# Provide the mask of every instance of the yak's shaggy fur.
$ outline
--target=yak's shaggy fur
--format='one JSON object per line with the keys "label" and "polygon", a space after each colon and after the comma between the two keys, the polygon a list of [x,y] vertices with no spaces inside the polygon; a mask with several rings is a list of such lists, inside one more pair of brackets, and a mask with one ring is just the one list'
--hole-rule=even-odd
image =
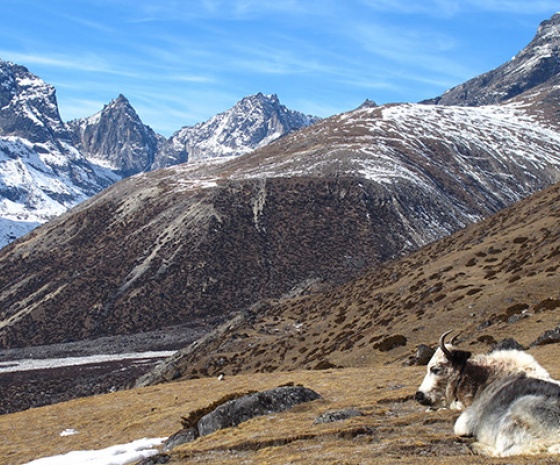
{"label": "yak's shaggy fur", "polygon": [[[481,354],[471,357],[471,353],[455,349],[447,343],[446,347],[452,355],[452,360],[448,359],[441,348],[437,349],[427,367],[427,374],[418,390],[417,399],[423,404],[435,408],[446,407],[461,410],[470,405],[477,393],[496,380],[516,374],[525,374],[530,377],[547,380],[552,380],[550,374],[528,353],[516,350],[506,350],[496,351],[489,354]],[[421,393],[425,394],[424,398],[420,399]]]}
{"label": "yak's shaggy fur", "polygon": [[444,344],[444,334],[440,341],[440,346],[428,364],[428,371],[415,397],[421,404],[436,408],[446,407],[464,410],[457,420],[454,429],[458,436],[474,436],[478,441],[472,446],[478,452],[493,456],[503,456],[549,452],[560,453],[560,383],[552,379],[549,374],[531,355],[519,350],[501,351],[471,357],[471,353],[455,349],[452,345]]}
{"label": "yak's shaggy fur", "polygon": [[487,387],[460,416],[455,423],[454,432],[460,436],[474,436],[478,441],[472,446],[477,452],[493,456],[505,456],[542,453],[560,453],[560,384],[535,378],[530,378],[525,375],[518,375],[499,380]]}

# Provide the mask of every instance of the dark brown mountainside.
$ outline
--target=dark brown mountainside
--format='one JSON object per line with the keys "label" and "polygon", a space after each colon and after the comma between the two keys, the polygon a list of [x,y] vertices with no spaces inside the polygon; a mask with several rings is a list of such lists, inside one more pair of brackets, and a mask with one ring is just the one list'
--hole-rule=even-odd
{"label": "dark brown mountainside", "polygon": [[[365,223],[363,219],[373,211],[365,184],[351,179],[329,180],[314,179],[254,180],[225,182],[211,189],[181,190],[162,177],[165,173],[157,172],[147,178],[135,178],[112,188],[104,195],[32,234],[25,242],[16,244],[5,250],[0,269],[4,318],[1,328],[3,345],[11,346],[73,340],[102,335],[145,331],[175,324],[220,319],[263,298],[278,297],[300,283],[319,281],[340,282],[367,265],[371,266],[398,254],[405,246],[406,229],[399,235],[385,237],[385,224],[397,225],[393,210],[377,209],[375,221]],[[135,190],[133,184],[149,182],[150,188]]]}
{"label": "dark brown mountainside", "polygon": [[[512,337],[525,346],[560,341],[560,292],[558,288],[558,270],[560,266],[560,185],[555,186],[497,214],[486,220],[430,245],[404,259],[391,262],[380,271],[372,271],[345,285],[319,294],[277,302],[270,301],[256,314],[248,314],[222,327],[217,337],[209,337],[178,354],[138,384],[155,383],[181,375],[185,377],[287,370],[379,365],[388,361],[405,363],[415,354],[418,343],[436,343],[443,330],[454,329],[462,345],[485,351],[498,341]],[[539,339],[546,331],[550,331],[547,337]]]}
{"label": "dark brown mountainside", "polygon": [[174,167],[129,178],[0,251],[0,346],[11,347],[70,341],[101,336],[136,333],[179,324],[216,323],[264,299],[275,298],[313,282],[320,285],[341,283],[368,268],[410,252],[466,226],[560,179],[560,135],[550,128],[556,120],[538,121],[531,115],[535,105],[532,101],[488,108],[454,108],[420,105],[393,105],[363,108],[324,120],[253,153],[229,160]]}

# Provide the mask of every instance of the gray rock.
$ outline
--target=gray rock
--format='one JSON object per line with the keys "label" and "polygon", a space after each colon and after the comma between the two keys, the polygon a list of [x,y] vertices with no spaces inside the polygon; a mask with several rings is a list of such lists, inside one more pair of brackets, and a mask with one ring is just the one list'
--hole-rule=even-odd
{"label": "gray rock", "polygon": [[560,342],[560,326],[551,330],[546,331],[533,342],[529,345],[532,347],[535,346],[539,346],[556,343]]}
{"label": "gray rock", "polygon": [[513,338],[508,338],[504,339],[498,343],[493,347],[492,352],[494,351],[501,350],[525,350],[525,348]]}
{"label": "gray rock", "polygon": [[72,121],[67,124],[72,130],[73,145],[89,157],[106,160],[116,167],[119,174],[125,177],[150,169],[158,151],[165,144],[165,138],[157,134],[148,126],[144,124],[128,100],[121,94],[107,105],[98,113],[93,116]]}
{"label": "gray rock", "polygon": [[[495,69],[474,78],[447,91],[441,96],[422,102],[423,103],[444,105],[477,106],[495,104],[507,100],[545,83],[556,81],[560,70],[558,38],[557,30],[560,23],[560,14],[555,14],[548,20],[541,23],[533,40],[520,52],[512,59]],[[541,53],[544,48],[550,53]]]}
{"label": "gray rock", "polygon": [[282,386],[266,391],[250,394],[234,400],[229,401],[219,406],[212,412],[202,417],[198,423],[198,431],[201,437],[207,435],[224,428],[235,426],[252,418],[259,416],[280,412],[287,410],[298,404],[314,400],[321,399],[320,395],[311,389],[300,386]]}
{"label": "gray rock", "polygon": [[170,455],[164,454],[159,454],[154,456],[146,458],[135,464],[138,465],[152,465],[167,464],[171,459]]}
{"label": "gray rock", "polygon": [[184,428],[171,436],[166,440],[163,446],[163,451],[168,452],[180,445],[194,441],[198,436],[198,431],[194,428]]}
{"label": "gray rock", "polygon": [[419,344],[417,347],[415,362],[416,365],[427,365],[431,359],[435,351],[434,349],[424,344]]}
{"label": "gray rock", "polygon": [[346,409],[337,410],[326,412],[322,414],[316,418],[313,424],[321,424],[335,422],[343,421],[350,418],[363,415],[359,410],[352,408],[344,408]]}

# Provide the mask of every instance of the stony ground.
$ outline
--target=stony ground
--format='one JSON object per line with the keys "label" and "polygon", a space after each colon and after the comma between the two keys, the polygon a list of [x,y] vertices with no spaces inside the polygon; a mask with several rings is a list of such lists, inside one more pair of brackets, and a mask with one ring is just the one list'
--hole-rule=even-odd
{"label": "stony ground", "polygon": [[[134,358],[102,363],[93,363],[76,366],[14,372],[0,372],[0,414],[4,414],[87,396],[95,395],[123,389],[131,384],[134,380],[154,367],[161,359]],[[26,359],[49,359],[71,357],[82,357],[103,354],[118,354],[149,351],[164,351],[175,350],[191,342],[203,333],[202,329],[186,331],[182,328],[174,328],[167,330],[132,336],[109,337],[88,341],[6,350],[0,351],[0,364],[8,364],[12,361]]]}
{"label": "stony ground", "polygon": [[104,363],[97,363],[75,366],[17,372],[0,373],[0,414],[10,413],[82,397],[105,393],[121,389],[153,367],[161,360],[158,359],[129,359],[120,361]]}

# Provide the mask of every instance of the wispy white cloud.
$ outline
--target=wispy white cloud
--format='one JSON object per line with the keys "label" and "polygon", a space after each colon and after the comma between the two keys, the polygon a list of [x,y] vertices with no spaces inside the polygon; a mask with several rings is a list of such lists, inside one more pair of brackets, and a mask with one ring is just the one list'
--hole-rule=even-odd
{"label": "wispy white cloud", "polygon": [[332,67],[321,62],[320,58],[309,54],[300,50],[278,47],[271,44],[257,48],[238,44],[235,48],[236,53],[232,55],[229,60],[229,64],[238,70],[242,70],[255,73],[265,74],[288,75],[297,75],[317,73],[332,73],[333,69]]}
{"label": "wispy white cloud", "polygon": [[69,14],[63,13],[65,12],[60,12],[60,16],[65,20],[76,24],[81,27],[83,27],[94,31],[98,33],[114,35],[117,31],[114,27],[110,26],[103,22],[99,21],[94,21],[86,17]]}
{"label": "wispy white cloud", "polygon": [[304,9],[303,2],[295,0],[273,1],[267,0],[203,0],[201,3],[205,11],[213,15],[218,15],[223,16],[224,14],[234,19],[238,19],[250,17],[261,14],[264,12],[295,13],[300,12]]}
{"label": "wispy white cloud", "polygon": [[[78,57],[58,54],[52,55],[23,53],[6,50],[0,50],[0,57],[16,63],[23,63],[30,67],[37,65],[47,66],[53,68],[60,68],[75,72],[92,73],[99,75],[109,75],[136,80],[166,82],[200,83],[211,84],[216,82],[214,77],[202,74],[182,72],[179,68],[170,65],[164,66],[149,61],[137,60],[133,66],[125,66],[133,59],[117,55],[110,57],[101,57],[96,54],[88,54]],[[176,56],[173,63],[176,63]]]}
{"label": "wispy white cloud", "polygon": [[451,17],[462,13],[475,11],[482,12],[510,13],[515,14],[532,14],[547,13],[556,8],[560,11],[560,6],[557,0],[453,0],[424,0],[421,2],[415,2],[407,0],[360,0],[361,3],[374,10],[379,11],[406,14],[422,14],[437,17]]}
{"label": "wispy white cloud", "polygon": [[359,0],[361,4],[366,6],[373,10],[383,12],[389,12],[403,14],[422,14],[439,17],[448,17],[457,14],[460,10],[460,2],[456,0],[425,0],[418,2],[403,0]]}
{"label": "wispy white cloud", "polygon": [[95,72],[125,76],[132,76],[136,73],[127,70],[124,68],[116,66],[98,54],[92,53],[86,53],[80,56],[57,54],[50,55],[42,53],[34,53],[16,52],[9,50],[0,50],[0,55],[6,59],[19,63],[24,63],[27,65],[45,65],[56,68],[62,68],[70,70],[89,72]]}
{"label": "wispy white cloud", "polygon": [[275,0],[203,0],[189,3],[187,8],[182,0],[169,0],[165,2],[156,2],[149,0],[140,0],[138,1],[131,1],[134,5],[135,20],[148,21],[166,20],[172,18],[179,20],[198,18],[230,20],[235,21],[253,19],[272,14],[288,15],[292,17],[304,14],[321,14],[330,9],[330,5],[336,3],[331,0],[285,0],[281,1]]}
{"label": "wispy white cloud", "polygon": [[502,13],[525,14],[535,15],[536,14],[547,14],[551,11],[555,10],[560,11],[560,5],[557,0],[473,0],[469,0],[465,3],[471,8],[475,8],[481,11],[486,11]]}
{"label": "wispy white cloud", "polygon": [[471,71],[457,59],[450,57],[451,53],[457,46],[456,39],[446,33],[430,30],[426,30],[421,27],[414,29],[395,25],[389,26],[378,23],[354,23],[351,29],[351,36],[361,48],[371,56],[375,56],[383,59],[384,72],[389,75],[401,67],[406,67],[411,73],[424,74],[428,71],[430,75],[438,73],[443,76],[452,76],[458,78],[462,78],[469,75]]}

